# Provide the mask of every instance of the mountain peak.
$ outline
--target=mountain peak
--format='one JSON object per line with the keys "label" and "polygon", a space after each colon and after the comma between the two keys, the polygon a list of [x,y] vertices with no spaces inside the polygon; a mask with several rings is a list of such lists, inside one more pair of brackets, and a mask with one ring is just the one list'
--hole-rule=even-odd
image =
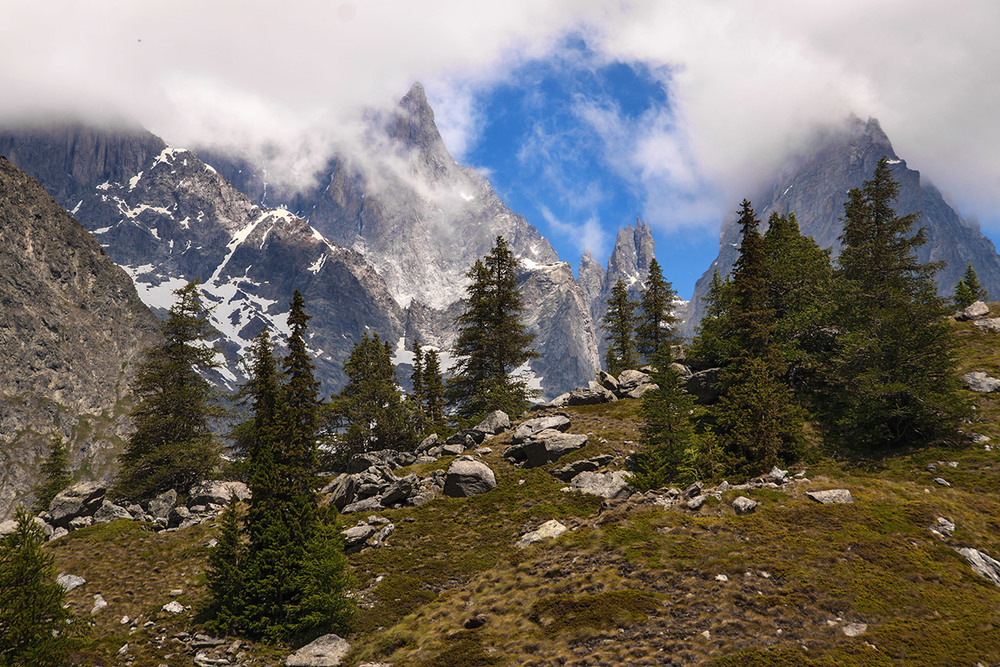
{"label": "mountain peak", "polygon": [[415,82],[407,93],[400,101],[397,109],[387,128],[390,137],[407,146],[417,148],[429,155],[436,154],[440,160],[446,155],[451,160],[436,124],[434,113],[427,100],[424,88],[420,82]]}

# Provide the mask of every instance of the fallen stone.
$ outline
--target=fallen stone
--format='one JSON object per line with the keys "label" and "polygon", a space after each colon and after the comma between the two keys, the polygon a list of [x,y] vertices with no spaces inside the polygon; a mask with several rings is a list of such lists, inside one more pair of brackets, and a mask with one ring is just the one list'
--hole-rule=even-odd
{"label": "fallen stone", "polygon": [[415,490],[419,482],[419,477],[415,474],[411,474],[400,479],[392,484],[386,489],[381,498],[381,504],[385,507],[391,507],[398,504],[402,504]]}
{"label": "fallen stone", "polygon": [[92,515],[101,505],[106,492],[106,486],[97,482],[83,482],[72,485],[55,496],[49,506],[49,512],[53,525],[57,526],[68,527],[74,518]]}
{"label": "fallen stone", "polygon": [[510,429],[511,425],[509,416],[504,411],[496,410],[487,415],[480,423],[472,429],[488,435],[495,435]]}
{"label": "fallen stone", "polygon": [[191,487],[188,495],[187,506],[204,505],[211,503],[222,505],[228,504],[232,496],[241,501],[250,501],[250,491],[245,483],[236,481],[221,481],[209,480],[198,483]]}
{"label": "fallen stone", "polygon": [[102,596],[101,594],[94,594],[94,603],[92,608],[89,614],[96,614],[98,613],[108,606],[108,604]]}
{"label": "fallen stone", "polygon": [[496,481],[494,473],[485,463],[475,460],[470,457],[459,457],[454,460],[449,467],[445,478],[444,489],[444,494],[453,497],[466,497],[483,494],[496,487]]}
{"label": "fallen stone", "polygon": [[69,521],[69,530],[78,530],[93,525],[93,517],[89,516],[78,516]]}
{"label": "fallen stone", "polygon": [[564,533],[567,529],[565,525],[556,520],[551,520],[544,523],[536,529],[525,534],[516,542],[515,546],[520,549],[524,549],[532,544],[548,539],[553,539]]}
{"label": "fallen stone", "polygon": [[216,637],[212,637],[203,633],[196,633],[190,645],[194,649],[213,648],[221,645],[225,643],[225,640]]}
{"label": "fallen stone", "polygon": [[943,517],[937,517],[935,523],[928,527],[928,530],[937,537],[941,539],[945,539],[951,536],[956,527],[953,522]]}
{"label": "fallen stone", "polygon": [[192,512],[186,507],[181,505],[173,508],[168,517],[168,528],[175,528],[187,521],[192,517]]}
{"label": "fallen stone", "polygon": [[341,509],[341,513],[345,514],[363,512],[379,511],[383,509],[380,496],[373,496],[355,502],[348,505]]}
{"label": "fallen stone", "polygon": [[516,463],[528,468],[536,467],[554,462],[563,455],[581,448],[588,442],[588,436],[580,434],[569,434],[550,429],[546,429],[535,434],[525,442],[508,448],[504,453],[504,457]]}
{"label": "fallen stone", "polygon": [[173,614],[178,614],[184,612],[184,606],[178,601],[175,600],[165,604],[161,607],[162,611]]}
{"label": "fallen stone", "polygon": [[616,394],[620,397],[636,397],[631,395],[641,388],[653,385],[652,380],[648,374],[635,370],[624,370],[619,375],[617,379],[618,387]]}
{"label": "fallen stone", "polygon": [[115,504],[105,499],[102,503],[101,507],[95,512],[93,519],[94,523],[107,523],[119,519],[124,519],[131,520],[135,517],[123,507]]}
{"label": "fallen stone", "polygon": [[967,321],[982,318],[989,314],[989,308],[983,301],[976,301],[959,312],[955,315],[955,319],[959,321]]}
{"label": "fallen stone", "polygon": [[941,477],[936,477],[932,480],[936,483],[942,486],[949,487],[951,487],[951,485],[948,481]]}
{"label": "fallen stone", "polygon": [[977,319],[973,321],[973,325],[986,331],[994,333],[1000,332],[1000,318],[985,318],[981,319]]}
{"label": "fallen stone", "polygon": [[596,471],[605,466],[613,460],[613,456],[605,454],[593,458],[576,461],[550,471],[550,474],[561,480],[568,482],[581,473]]}
{"label": "fallen stone", "polygon": [[71,591],[85,584],[86,580],[79,576],[66,573],[62,573],[57,577],[56,582],[67,592]]}
{"label": "fallen stone", "polygon": [[744,496],[740,496],[733,501],[732,505],[737,515],[745,515],[754,512],[758,505],[756,501]]}
{"label": "fallen stone", "polygon": [[348,554],[356,553],[362,550],[369,538],[373,536],[377,530],[375,526],[364,524],[360,524],[342,531],[344,538],[344,552]]}
{"label": "fallen stone", "polygon": [[615,499],[626,498],[634,491],[629,484],[630,475],[626,472],[619,470],[600,472],[583,472],[574,477],[569,484],[571,490],[587,494],[599,496],[608,499]]}
{"label": "fallen stone", "polygon": [[594,381],[590,381],[588,387],[583,387],[575,389],[571,392],[567,400],[566,404],[570,406],[599,404],[618,401],[618,399],[615,394]]}
{"label": "fallen stone", "polygon": [[1000,562],[974,548],[959,548],[957,550],[970,564],[974,572],[980,575],[1000,588]]}
{"label": "fallen stone", "polygon": [[463,454],[466,449],[466,445],[459,443],[449,443],[451,444],[446,444],[440,447],[440,455],[445,456],[457,456]]}
{"label": "fallen stone", "polygon": [[434,433],[423,439],[414,450],[419,454],[425,452],[438,444],[439,438],[438,434]]}
{"label": "fallen stone", "polygon": [[17,521],[13,519],[8,519],[0,523],[0,538],[1,538],[14,533],[17,528]]}
{"label": "fallen stone", "polygon": [[991,393],[1000,389],[1000,379],[994,378],[984,372],[978,371],[972,371],[961,376],[961,379],[969,390],[979,393]]}
{"label": "fallen stone", "polygon": [[686,506],[691,510],[697,511],[704,505],[707,500],[708,496],[704,495],[699,495],[687,501]]}
{"label": "fallen stone", "polygon": [[776,466],[773,466],[772,469],[767,476],[768,479],[778,484],[784,484],[788,479],[788,470],[782,470]]}
{"label": "fallen stone", "polygon": [[845,635],[849,637],[856,637],[866,632],[868,627],[867,624],[858,622],[852,622],[844,625],[842,630]]}
{"label": "fallen stone", "polygon": [[690,499],[702,494],[704,488],[704,484],[699,481],[692,484],[681,494],[682,498],[686,499]]}
{"label": "fallen stone", "polygon": [[70,532],[64,527],[56,527],[49,539],[49,541],[53,541],[65,536]]}
{"label": "fallen stone", "polygon": [[335,506],[338,510],[342,510],[357,499],[358,491],[360,485],[357,476],[345,473],[340,475],[322,489],[321,494],[329,496],[329,504]]}
{"label": "fallen stone", "polygon": [[171,510],[176,506],[177,500],[177,492],[173,489],[160,494],[146,503],[145,509],[154,519],[159,518],[168,518]]}
{"label": "fallen stone", "polygon": [[350,646],[346,640],[334,634],[327,634],[313,641],[287,657],[285,663],[287,667],[337,667],[350,650]]}
{"label": "fallen stone", "polygon": [[806,493],[807,497],[822,504],[834,504],[853,503],[853,499],[849,490],[845,489],[829,489],[831,490],[811,491]]}
{"label": "fallen stone", "polygon": [[617,393],[619,389],[619,384],[617,378],[603,370],[598,373],[598,383],[606,389],[612,392]]}
{"label": "fallen stone", "polygon": [[536,434],[546,430],[554,430],[564,432],[569,428],[571,422],[569,418],[563,415],[551,415],[549,416],[539,417],[527,420],[517,426],[512,436],[513,443],[518,444],[527,440]]}

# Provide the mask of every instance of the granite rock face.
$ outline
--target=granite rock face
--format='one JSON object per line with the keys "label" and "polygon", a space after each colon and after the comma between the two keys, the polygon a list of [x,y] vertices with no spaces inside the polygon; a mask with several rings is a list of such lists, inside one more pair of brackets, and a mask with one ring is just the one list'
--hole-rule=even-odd
{"label": "granite rock face", "polygon": [[[0,360],[0,499],[0,518],[9,516],[16,503],[31,504],[30,488],[38,482],[39,466],[48,453],[50,435],[58,431],[67,439],[71,469],[84,470],[90,479],[107,478],[113,471],[120,440],[131,428],[126,408],[129,380],[145,349],[157,341],[160,334],[156,319],[140,300],[128,275],[114,264],[91,235],[33,179],[5,159],[0,159]],[[69,163],[64,168],[85,168]]]}

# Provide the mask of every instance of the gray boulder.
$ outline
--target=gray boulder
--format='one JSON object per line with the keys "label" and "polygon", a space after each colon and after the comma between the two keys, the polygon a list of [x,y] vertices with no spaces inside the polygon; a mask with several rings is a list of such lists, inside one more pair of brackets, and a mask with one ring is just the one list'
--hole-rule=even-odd
{"label": "gray boulder", "polygon": [[287,667],[338,667],[350,650],[350,646],[346,640],[334,634],[327,634],[313,641],[287,657],[285,663]]}
{"label": "gray boulder", "polygon": [[509,416],[504,411],[496,410],[487,415],[482,421],[473,428],[473,430],[489,435],[493,435],[498,434],[510,429],[511,425]]}
{"label": "gray boulder", "polygon": [[625,370],[620,373],[617,379],[619,387],[615,393],[619,397],[638,398],[646,391],[656,386],[648,374],[637,370]]}
{"label": "gray boulder", "polygon": [[231,496],[240,501],[250,501],[250,491],[245,483],[236,481],[226,481],[206,480],[191,487],[188,496],[187,504],[189,508],[196,505],[206,505],[213,503],[220,505],[225,505],[229,503]]}
{"label": "gray boulder", "polygon": [[694,510],[698,510],[704,505],[708,498],[708,495],[698,495],[686,501],[686,505],[689,509]]}
{"label": "gray boulder", "polygon": [[718,386],[718,382],[719,374],[721,369],[717,368],[710,368],[693,373],[685,380],[684,385],[687,392],[691,394],[701,403],[711,403],[718,399],[719,395]]}
{"label": "gray boulder", "polygon": [[959,321],[975,320],[976,319],[982,318],[989,314],[989,308],[983,301],[976,301],[955,315],[955,319]]}
{"label": "gray boulder", "polygon": [[524,549],[532,544],[548,539],[553,539],[564,533],[567,529],[565,525],[556,520],[551,520],[544,523],[536,529],[525,534],[516,542],[515,546],[520,549]]}
{"label": "gray boulder", "polygon": [[73,518],[68,525],[68,530],[78,530],[93,525],[93,517],[85,515]]}
{"label": "gray boulder", "polygon": [[359,500],[348,505],[341,509],[341,513],[346,514],[362,512],[370,512],[379,511],[384,509],[379,496],[375,496]]}
{"label": "gray boulder", "polygon": [[128,510],[105,499],[102,505],[95,513],[93,519],[95,523],[107,523],[119,519],[126,519],[131,520],[134,518]]}
{"label": "gray boulder", "polygon": [[544,430],[532,436],[529,440],[509,448],[504,452],[504,456],[513,462],[529,468],[544,465],[555,461],[565,454],[583,447],[588,441],[588,436],[577,434],[568,434],[553,430]]}
{"label": "gray boulder", "polygon": [[339,476],[322,489],[321,493],[329,496],[329,503],[342,511],[345,507],[353,502],[357,499],[358,492],[360,485],[357,477],[353,475],[344,473]]}
{"label": "gray boulder", "polygon": [[439,448],[441,456],[457,456],[462,454],[467,448],[464,444],[458,443],[450,443],[444,445]]}
{"label": "gray boulder", "polygon": [[831,490],[811,491],[806,493],[807,497],[814,501],[824,504],[836,504],[853,503],[853,499],[849,490],[845,489],[829,489]]}
{"label": "gray boulder", "polygon": [[365,523],[362,523],[342,531],[344,538],[344,552],[348,554],[357,553],[363,549],[367,541],[377,532],[378,528]]}
{"label": "gray boulder", "polygon": [[415,474],[410,474],[400,479],[389,486],[381,497],[381,504],[385,507],[390,507],[404,503],[413,493],[419,484],[419,477]]}
{"label": "gray boulder", "polygon": [[56,581],[67,593],[85,584],[86,580],[82,577],[66,573],[62,573],[57,577]]}
{"label": "gray boulder", "polygon": [[973,325],[988,332],[995,333],[1000,332],[1000,318],[985,318],[981,319],[977,319],[973,321]]}
{"label": "gray boulder", "polygon": [[598,375],[598,381],[603,387],[612,392],[617,393],[619,390],[619,382],[614,376],[602,370]]}
{"label": "gray boulder", "polygon": [[613,456],[605,454],[593,458],[576,461],[550,471],[550,474],[561,480],[568,482],[581,473],[596,471],[605,466],[613,460]]}
{"label": "gray boulder", "polygon": [[523,442],[532,436],[544,430],[555,430],[565,432],[569,427],[571,422],[569,418],[564,415],[551,415],[549,416],[539,417],[527,420],[517,426],[511,438],[515,444]]}
{"label": "gray boulder", "polygon": [[437,445],[439,441],[439,436],[435,433],[426,437],[419,443],[415,449],[415,452],[419,454],[427,451]]}
{"label": "gray boulder", "polygon": [[0,539],[6,536],[14,533],[17,529],[17,521],[13,519],[8,519],[0,523]]}
{"label": "gray boulder", "polygon": [[1000,588],[1000,562],[980,551],[972,548],[961,548],[956,550],[970,563],[972,568],[976,573],[985,578]]}
{"label": "gray boulder", "polygon": [[177,500],[177,492],[173,489],[171,489],[146,502],[146,510],[154,519],[161,518],[166,519],[169,515],[170,511],[176,506]]}
{"label": "gray boulder", "polygon": [[445,495],[453,497],[465,497],[483,494],[496,487],[496,479],[494,473],[485,463],[475,460],[470,457],[459,457],[454,460],[447,470],[444,486]]}
{"label": "gray boulder", "polygon": [[961,378],[969,390],[979,393],[991,393],[1000,390],[1000,379],[993,378],[984,372],[978,371],[965,373]]}
{"label": "gray boulder", "polygon": [[167,526],[170,528],[174,528],[179,527],[186,522],[192,519],[192,513],[186,506],[181,505],[173,508],[170,513],[167,519]]}
{"label": "gray boulder", "polygon": [[50,504],[49,509],[52,524],[56,526],[67,527],[74,518],[85,516],[91,516],[101,505],[107,489],[103,484],[96,482],[82,482],[73,485],[56,495]]}
{"label": "gray boulder", "polygon": [[740,496],[733,501],[732,506],[737,515],[743,515],[751,513],[755,511],[758,505],[756,501],[744,496]]}
{"label": "gray boulder", "polygon": [[689,367],[679,363],[675,362],[669,366],[679,374],[681,382],[686,382],[693,374]]}
{"label": "gray boulder", "polygon": [[627,498],[634,491],[629,484],[630,475],[624,471],[616,470],[617,471],[593,472],[582,472],[571,480],[570,489],[576,491],[587,494],[599,496],[608,499],[616,499]]}
{"label": "gray boulder", "polygon": [[618,401],[618,399],[615,394],[594,381],[590,381],[588,387],[581,387],[573,390],[568,397],[566,404],[570,406],[599,404]]}

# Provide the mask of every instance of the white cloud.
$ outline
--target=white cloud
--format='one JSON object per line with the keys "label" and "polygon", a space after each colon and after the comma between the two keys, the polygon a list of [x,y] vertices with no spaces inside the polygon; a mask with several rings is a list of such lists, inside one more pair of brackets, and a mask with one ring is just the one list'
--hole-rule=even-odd
{"label": "white cloud", "polygon": [[589,252],[596,257],[605,257],[610,251],[610,238],[608,232],[601,226],[600,221],[595,218],[590,218],[581,223],[572,223],[561,220],[554,215],[551,210],[543,205],[540,210],[549,228],[570,239],[579,253]]}

